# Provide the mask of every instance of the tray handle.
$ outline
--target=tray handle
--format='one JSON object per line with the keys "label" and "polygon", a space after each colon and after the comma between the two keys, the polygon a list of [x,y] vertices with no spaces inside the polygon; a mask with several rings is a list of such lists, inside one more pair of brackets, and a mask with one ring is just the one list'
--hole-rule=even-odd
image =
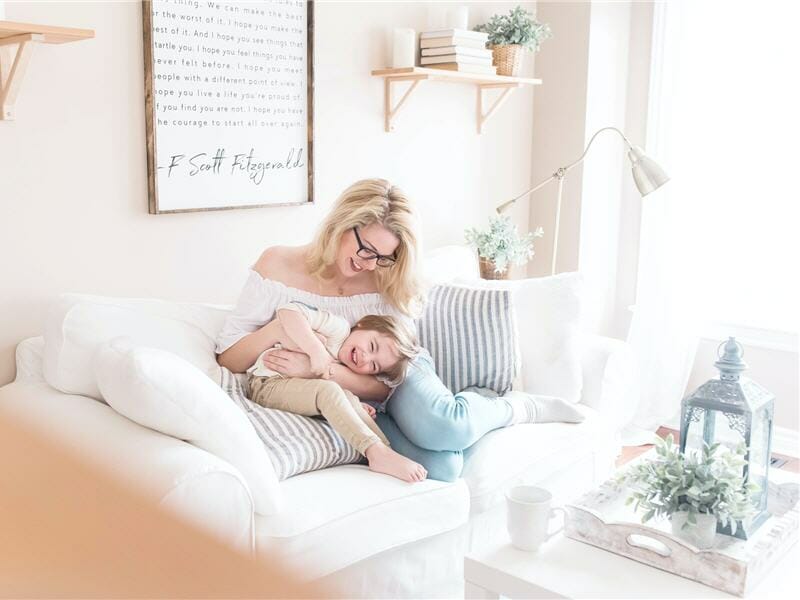
{"label": "tray handle", "polygon": [[653,552],[662,557],[666,558],[672,555],[672,549],[662,542],[654,537],[648,535],[636,534],[631,533],[626,538],[626,542],[629,546],[647,551]]}

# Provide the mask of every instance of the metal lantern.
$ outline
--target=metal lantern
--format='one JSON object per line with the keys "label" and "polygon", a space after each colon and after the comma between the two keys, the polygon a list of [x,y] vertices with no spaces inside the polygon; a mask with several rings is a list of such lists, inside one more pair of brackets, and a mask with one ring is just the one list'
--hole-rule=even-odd
{"label": "metal lantern", "polygon": [[[681,451],[701,449],[704,441],[709,444],[719,443],[733,449],[743,443],[747,448],[746,463],[742,470],[745,481],[756,483],[760,489],[752,495],[757,510],[752,518],[738,525],[735,536],[746,540],[767,518],[768,476],[775,396],[756,383],[740,375],[746,368],[741,345],[732,337],[720,345],[715,366],[720,370],[720,377],[707,382],[682,401],[680,443]],[[731,535],[730,526],[724,527],[718,526],[718,532]]]}

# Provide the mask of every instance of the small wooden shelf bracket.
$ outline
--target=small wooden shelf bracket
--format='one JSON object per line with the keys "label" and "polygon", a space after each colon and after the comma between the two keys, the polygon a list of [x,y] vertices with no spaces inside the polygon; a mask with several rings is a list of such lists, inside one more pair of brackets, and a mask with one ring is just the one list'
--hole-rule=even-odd
{"label": "small wooden shelf bracket", "polygon": [[[385,124],[385,131],[390,132],[394,130],[393,120],[399,112],[403,105],[413,92],[421,81],[427,79],[428,75],[409,75],[411,76],[387,77],[384,80],[384,102]],[[412,82],[395,106],[392,105],[393,101],[392,85],[399,82]]]}
{"label": "small wooden shelf bracket", "polygon": [[[484,84],[476,85],[477,101],[477,132],[481,135],[485,124],[502,104],[506,101],[513,89],[520,87],[520,84],[509,84],[501,83],[499,84]],[[485,114],[483,110],[484,102],[484,92],[491,89],[499,89],[503,91],[500,94],[489,107]]]}
{"label": "small wooden shelf bracket", "polygon": [[60,44],[83,40],[94,37],[93,30],[40,25],[0,20],[0,120],[13,120],[15,116],[15,105],[35,44]]}
{"label": "small wooden shelf bracket", "polygon": [[33,49],[34,43],[44,41],[44,36],[40,34],[33,34],[29,33],[0,39],[0,120],[14,120],[14,108],[15,104]]}

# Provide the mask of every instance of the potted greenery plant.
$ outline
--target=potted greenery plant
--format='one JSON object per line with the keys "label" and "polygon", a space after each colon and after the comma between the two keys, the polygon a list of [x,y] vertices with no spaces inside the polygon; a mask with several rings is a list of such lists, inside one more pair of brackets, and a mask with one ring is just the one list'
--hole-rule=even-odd
{"label": "potted greenery plant", "polygon": [[541,227],[534,231],[523,235],[519,234],[517,228],[511,221],[510,215],[497,215],[490,218],[488,231],[480,231],[474,228],[466,229],[465,236],[467,243],[477,250],[480,261],[481,277],[485,279],[508,279],[508,264],[521,265],[527,263],[534,254],[533,243],[534,238],[543,236],[543,231]]}
{"label": "potted greenery plant", "polygon": [[489,33],[488,42],[490,47],[493,51],[493,62],[497,69],[498,74],[503,75],[518,76],[521,70],[523,54],[526,49],[530,51],[538,51],[542,41],[553,36],[549,25],[537,23],[532,14],[524,10],[521,6],[517,6],[506,15],[493,15],[487,23],[475,27],[475,31]]}
{"label": "potted greenery plant", "polygon": [[710,548],[713,544],[718,522],[725,526],[730,524],[732,534],[736,531],[738,523],[756,512],[750,494],[759,488],[753,483],[745,484],[742,474],[746,449],[742,446],[732,451],[716,443],[711,445],[704,444],[702,452],[687,454],[681,453],[670,434],[665,440],[660,440],[655,444],[656,458],[636,465],[624,477],[626,483],[635,489],[626,503],[635,503],[636,510],[644,510],[643,523],[657,516],[670,517],[673,534],[686,540],[699,548]]}

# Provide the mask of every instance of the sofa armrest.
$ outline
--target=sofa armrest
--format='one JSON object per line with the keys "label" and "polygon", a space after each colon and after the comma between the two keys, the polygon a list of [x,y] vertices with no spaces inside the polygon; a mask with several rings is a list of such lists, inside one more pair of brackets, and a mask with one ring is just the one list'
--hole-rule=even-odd
{"label": "sofa armrest", "polygon": [[630,345],[625,341],[593,334],[584,334],[583,339],[582,361],[583,383],[581,403],[599,411],[618,432],[631,420],[635,406],[636,392],[635,362]]}
{"label": "sofa armrest", "polygon": [[251,494],[241,474],[227,462],[187,443],[141,426],[120,415],[107,405],[84,396],[64,394],[42,382],[17,381],[0,388],[0,418],[20,420],[58,441],[67,449],[88,462],[94,463],[153,499],[158,504],[247,554],[254,551],[254,515]]}

